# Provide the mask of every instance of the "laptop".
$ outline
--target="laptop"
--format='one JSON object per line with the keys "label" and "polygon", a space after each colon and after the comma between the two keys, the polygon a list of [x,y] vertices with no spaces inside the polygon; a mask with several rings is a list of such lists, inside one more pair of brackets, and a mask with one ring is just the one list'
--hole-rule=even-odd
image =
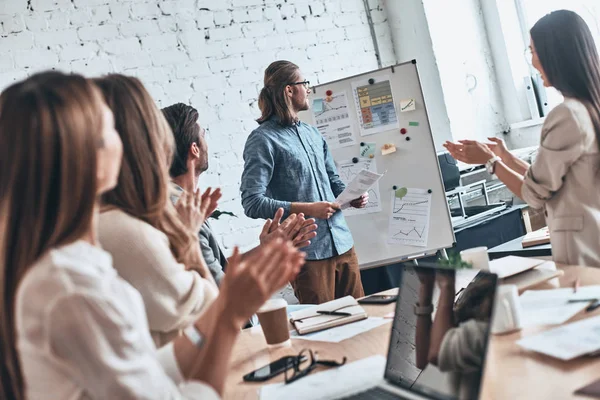
{"label": "laptop", "polygon": [[[475,399],[479,397],[488,344],[493,306],[497,284],[497,275],[468,269],[452,269],[433,264],[421,264],[417,266],[404,266],[402,270],[385,371],[384,379],[374,387],[370,385],[363,390],[342,398],[349,399]],[[415,307],[420,299],[424,302],[430,301],[433,311],[428,307]]]}

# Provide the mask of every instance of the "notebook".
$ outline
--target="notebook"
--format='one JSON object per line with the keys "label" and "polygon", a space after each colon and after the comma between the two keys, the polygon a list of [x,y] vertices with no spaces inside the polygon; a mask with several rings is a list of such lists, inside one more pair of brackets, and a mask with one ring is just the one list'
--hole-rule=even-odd
{"label": "notebook", "polygon": [[550,243],[550,236],[548,227],[546,227],[535,231],[531,232],[525,235],[522,241],[522,247],[525,248]]}
{"label": "notebook", "polygon": [[[302,335],[346,324],[365,319],[368,317],[363,307],[359,305],[356,299],[351,296],[341,298],[309,308],[297,311],[290,314],[290,322],[294,327],[300,336]],[[322,313],[333,312],[347,314],[349,315],[329,315]]]}

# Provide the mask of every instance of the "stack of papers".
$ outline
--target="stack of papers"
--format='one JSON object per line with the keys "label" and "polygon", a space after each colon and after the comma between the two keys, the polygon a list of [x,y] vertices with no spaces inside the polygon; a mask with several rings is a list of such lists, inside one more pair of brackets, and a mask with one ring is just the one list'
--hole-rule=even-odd
{"label": "stack of papers", "polygon": [[582,320],[543,332],[543,333],[527,337],[517,342],[518,345],[528,350],[534,351],[567,361],[600,350],[600,316]]}
{"label": "stack of papers", "polygon": [[[580,287],[575,294],[572,288],[567,288],[548,290],[537,290],[527,291],[520,296],[520,300],[522,313],[522,327],[541,325],[561,324],[564,323],[589,305],[593,299],[600,299],[600,285]],[[568,300],[578,300],[584,300],[588,299],[591,301],[586,301],[571,303]]]}
{"label": "stack of papers", "polygon": [[[386,361],[385,357],[378,355],[347,364],[343,366],[316,373],[315,372],[290,384],[279,383],[263,386],[260,396],[261,400],[298,399],[336,399],[368,389],[374,386],[383,380]],[[323,354],[323,358],[327,358],[327,354]]]}

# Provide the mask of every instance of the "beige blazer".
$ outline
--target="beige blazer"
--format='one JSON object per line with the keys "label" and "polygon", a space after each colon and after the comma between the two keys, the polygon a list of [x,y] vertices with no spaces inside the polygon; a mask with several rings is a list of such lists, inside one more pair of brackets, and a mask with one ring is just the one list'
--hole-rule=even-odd
{"label": "beige blazer", "polygon": [[539,151],[535,161],[526,173],[522,189],[522,197],[533,208],[545,208],[546,219],[549,227],[553,258],[555,262],[567,264],[600,267],[600,155],[593,125],[589,113],[582,103],[574,99],[567,98],[564,102],[552,110],[547,117],[543,126]]}

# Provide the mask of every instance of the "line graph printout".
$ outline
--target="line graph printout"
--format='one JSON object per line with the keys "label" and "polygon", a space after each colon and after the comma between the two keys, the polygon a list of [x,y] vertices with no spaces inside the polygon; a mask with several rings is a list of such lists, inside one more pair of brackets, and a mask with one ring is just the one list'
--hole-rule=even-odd
{"label": "line graph printout", "polygon": [[346,92],[340,92],[334,94],[328,103],[325,98],[319,97],[313,97],[311,110],[317,128],[323,136],[330,149],[335,149],[354,145],[356,142],[353,125],[349,116],[349,107]]}
{"label": "line graph printout", "polygon": [[431,198],[431,194],[425,189],[408,188],[401,188],[391,192],[391,209],[388,236],[388,244],[399,244],[423,247],[427,246],[428,234],[430,218]]}
{"label": "line graph printout", "polygon": [[375,81],[371,83],[367,80],[352,82],[353,93],[358,116],[360,124],[360,132],[362,136],[375,134],[399,128],[399,124],[390,80],[388,76],[381,76]]}
{"label": "line graph printout", "polygon": [[[354,163],[350,160],[338,163],[338,173],[342,181],[347,185],[364,169],[371,172],[377,173],[377,169],[375,159],[359,159],[358,163]],[[344,217],[373,213],[382,211],[380,197],[381,197],[378,182],[366,192],[369,194],[369,201],[365,208],[360,209],[352,207],[350,207],[343,209],[343,213]]]}

